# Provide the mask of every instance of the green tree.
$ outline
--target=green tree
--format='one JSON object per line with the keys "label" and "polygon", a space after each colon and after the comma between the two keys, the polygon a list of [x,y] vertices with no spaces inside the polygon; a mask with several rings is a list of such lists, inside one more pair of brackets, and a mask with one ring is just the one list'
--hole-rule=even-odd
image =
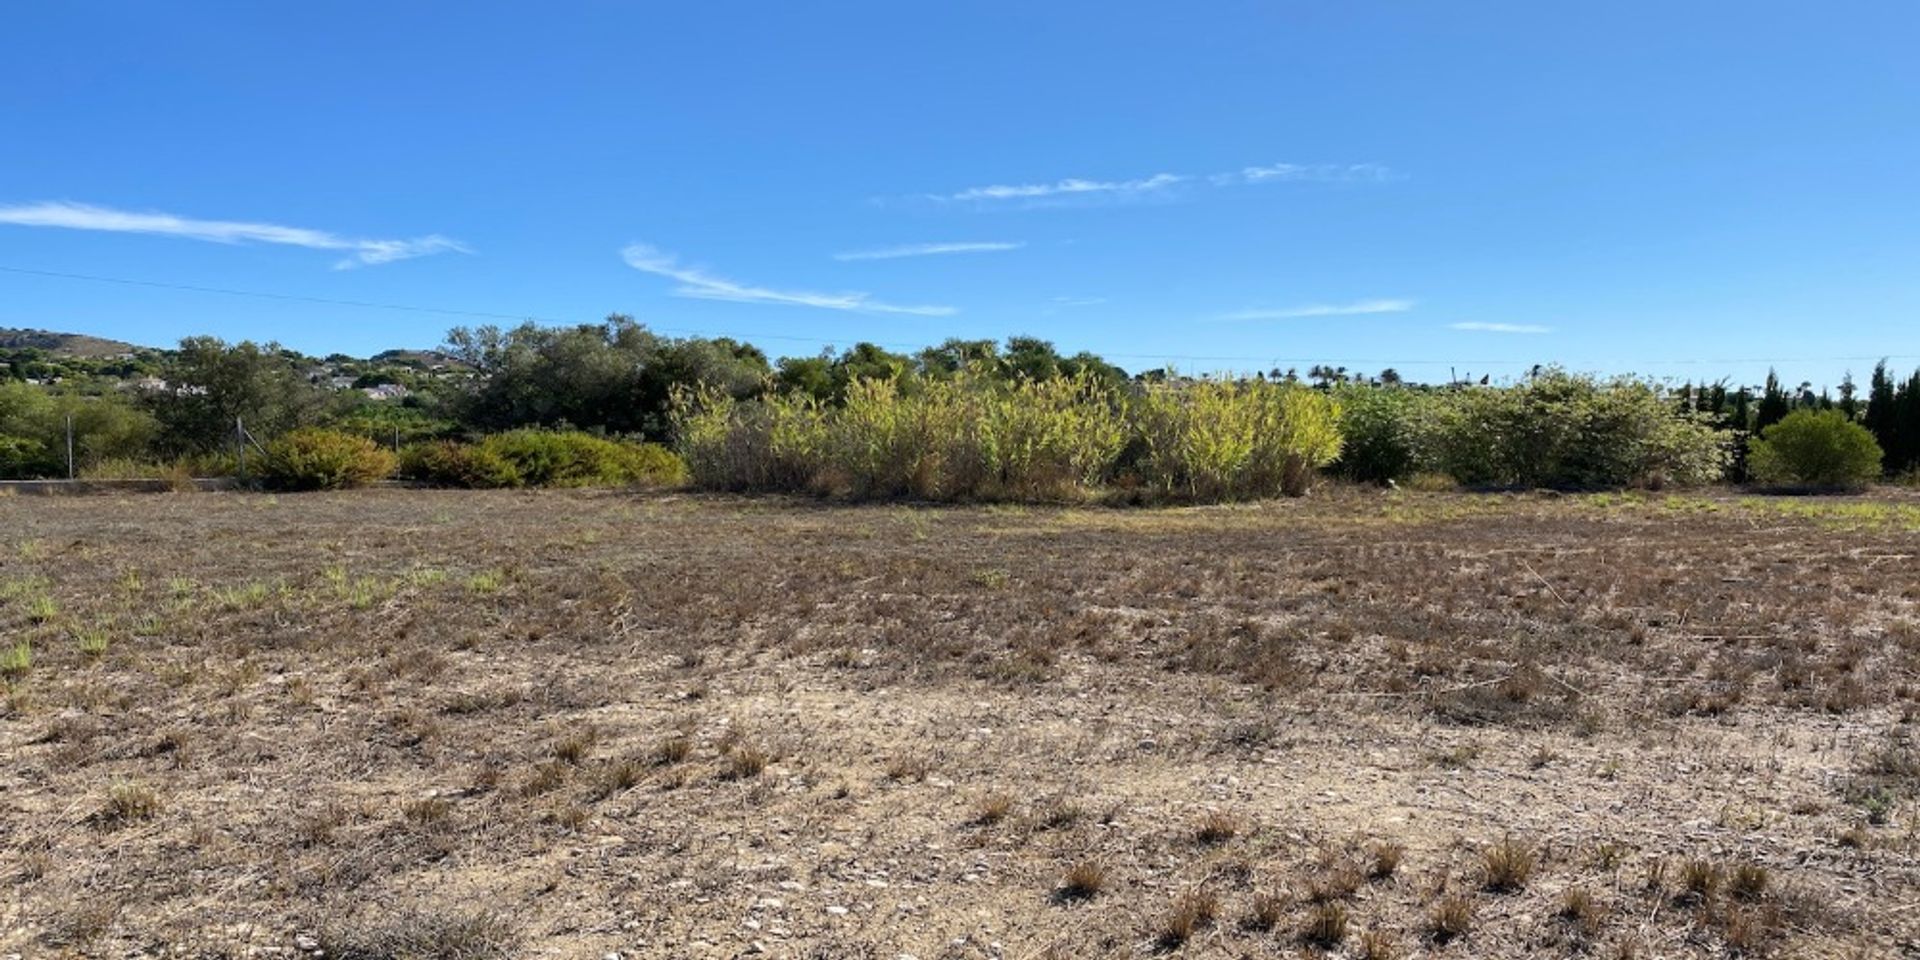
{"label": "green tree", "polygon": [[1764,430],[1750,448],[1750,462],[1754,477],[1762,482],[1823,487],[1859,487],[1880,476],[1883,452],[1870,432],[1835,410],[1807,410],[1794,411]]}
{"label": "green tree", "polygon": [[1778,422],[1790,412],[1791,404],[1787,395],[1784,391],[1775,372],[1769,369],[1762,396],[1757,408],[1753,430],[1757,433]]}
{"label": "green tree", "polygon": [[182,454],[221,449],[233,440],[236,420],[245,422],[248,431],[264,440],[293,429],[315,423],[324,417],[335,398],[309,382],[298,367],[298,358],[274,344],[259,345],[249,341],[231,345],[214,337],[185,338],[165,368],[166,389],[148,392],[145,400],[161,427],[161,441],[169,453]]}
{"label": "green tree", "polygon": [[601,323],[549,328],[530,323],[506,331],[496,327],[456,328],[448,334],[446,352],[475,370],[456,395],[453,407],[458,419],[479,429],[498,430],[526,426],[580,428],[663,439],[669,429],[671,398],[677,386],[713,386],[739,398],[759,393],[772,370],[759,349],[730,339],[660,338],[630,317],[616,313]]}

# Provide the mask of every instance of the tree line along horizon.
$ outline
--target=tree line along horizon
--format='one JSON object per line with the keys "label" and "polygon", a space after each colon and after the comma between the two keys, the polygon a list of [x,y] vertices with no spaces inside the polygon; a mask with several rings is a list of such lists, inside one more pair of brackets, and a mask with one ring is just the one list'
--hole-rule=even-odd
{"label": "tree line along horizon", "polygon": [[[1776,462],[1756,463],[1752,452],[1769,430],[1799,413],[1834,425],[1810,442],[1854,461],[1842,484],[1920,473],[1920,369],[1902,378],[1881,361],[1862,392],[1849,375],[1834,392],[1785,387],[1771,371],[1759,390],[1726,382],[1669,384],[1625,376],[1601,378],[1538,366],[1513,382],[1414,383],[1389,369],[1368,377],[1331,364],[1237,376],[1188,377],[1166,368],[1130,373],[1090,352],[1062,355],[1045,339],[948,340],[909,355],[864,342],[843,350],[774,360],[751,343],[724,337],[668,337],[618,313],[597,324],[455,327],[439,351],[314,358],[275,345],[188,336],[175,348],[102,358],[69,357],[34,348],[0,349],[0,479],[66,476],[71,423],[73,470],[87,476],[142,475],[162,467],[211,475],[237,467],[235,421],[261,440],[322,428],[405,450],[402,465],[417,477],[476,485],[520,486],[505,465],[426,473],[424,448],[469,450],[494,433],[545,431],[665,445],[683,458],[696,486],[736,489],[797,489],[876,496],[1051,497],[1094,488],[1149,489],[1203,500],[1266,495],[1297,485],[1303,468],[1377,482],[1439,477],[1468,486],[1580,488],[1787,479]],[[616,477],[592,468],[574,479]]]}

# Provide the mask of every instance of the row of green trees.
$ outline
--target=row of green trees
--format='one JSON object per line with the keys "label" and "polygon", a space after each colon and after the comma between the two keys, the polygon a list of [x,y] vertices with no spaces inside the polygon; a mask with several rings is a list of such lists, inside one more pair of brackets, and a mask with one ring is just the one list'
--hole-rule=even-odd
{"label": "row of green trees", "polygon": [[1850,374],[1842,380],[1836,392],[1814,392],[1809,382],[1788,388],[1771,370],[1759,393],[1744,387],[1729,387],[1725,382],[1683,386],[1677,395],[1683,407],[1706,415],[1715,425],[1732,433],[1734,440],[1729,478],[1740,482],[1750,479],[1747,451],[1748,440],[1799,411],[1830,411],[1865,428],[1882,452],[1881,472],[1888,479],[1920,473],[1920,368],[1902,380],[1884,361],[1876,365],[1864,397]]}
{"label": "row of green trees", "polygon": [[1380,482],[1436,473],[1472,486],[1585,488],[1752,479],[1751,443],[1795,411],[1826,411],[1869,432],[1888,475],[1920,469],[1920,373],[1900,381],[1881,364],[1864,394],[1845,381],[1837,397],[1784,388],[1773,376],[1759,392],[1713,384],[1669,388],[1633,379],[1598,380],[1540,368],[1514,385],[1412,385],[1387,370],[1375,379],[1319,366],[1302,379],[1282,370],[1245,379],[1192,380],[1161,369],[1132,376],[1092,354],[1062,355],[1043,339],[951,340],[912,354],[871,345],[773,362],[758,348],[735,340],[663,337],[623,315],[567,327],[455,328],[433,368],[402,371],[411,392],[403,401],[377,401],[319,380],[315,365],[352,370],[354,383],[392,380],[390,364],[339,357],[319,361],[270,345],[188,338],[176,350],[141,356],[142,387],[94,371],[49,384],[0,381],[0,476],[57,476],[66,473],[68,422],[80,472],[135,473],[143,464],[188,462],[197,473],[233,467],[237,420],[262,441],[316,426],[360,436],[396,452],[430,441],[468,441],[509,430],[577,431],[670,444],[686,452],[699,482],[742,489],[826,488],[864,495],[1019,496],[1107,486],[1209,500],[1301,485],[1299,463],[1320,464],[1319,446],[1288,447],[1304,410],[1325,401],[1336,414],[1334,470],[1353,479]]}

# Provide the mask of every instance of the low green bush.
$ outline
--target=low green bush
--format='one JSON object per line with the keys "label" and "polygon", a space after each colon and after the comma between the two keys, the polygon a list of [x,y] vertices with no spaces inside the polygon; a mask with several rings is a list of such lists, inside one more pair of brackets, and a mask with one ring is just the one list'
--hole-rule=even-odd
{"label": "low green bush", "polygon": [[1764,484],[1835,488],[1861,488],[1880,476],[1883,451],[1869,431],[1837,410],[1798,410],[1764,429],[1749,448],[1749,465],[1754,478]]}
{"label": "low green bush", "polygon": [[1343,441],[1339,458],[1332,467],[1333,472],[1355,481],[1380,484],[1407,479],[1415,473],[1419,451],[1415,419],[1424,395],[1412,389],[1395,386],[1350,385],[1338,389],[1336,395],[1340,403],[1340,429]]}
{"label": "low green bush", "polygon": [[450,441],[430,441],[409,446],[401,453],[399,473],[405,478],[435,486],[483,489],[520,487],[524,484],[524,478],[512,464],[492,451],[484,451],[473,445]]}
{"label": "low green bush", "polygon": [[583,433],[526,429],[491,435],[472,445],[440,440],[409,447],[402,459],[402,476],[429,484],[469,488],[675,486],[685,483],[688,468],[674,452],[655,444],[623,442]]}
{"label": "low green bush", "polygon": [[301,490],[341,489],[367,486],[392,474],[395,468],[395,456],[366,438],[331,430],[308,428],[289,432],[269,443],[261,469],[261,477],[268,485],[284,489]]}

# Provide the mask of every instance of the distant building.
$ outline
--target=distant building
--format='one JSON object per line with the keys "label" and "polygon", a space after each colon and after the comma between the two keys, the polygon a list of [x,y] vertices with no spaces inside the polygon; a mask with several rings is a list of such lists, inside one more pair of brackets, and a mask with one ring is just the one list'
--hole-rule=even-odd
{"label": "distant building", "polygon": [[397,384],[383,384],[376,386],[364,388],[361,392],[370,399],[378,401],[395,401],[403,399],[409,395],[410,391],[404,386]]}

